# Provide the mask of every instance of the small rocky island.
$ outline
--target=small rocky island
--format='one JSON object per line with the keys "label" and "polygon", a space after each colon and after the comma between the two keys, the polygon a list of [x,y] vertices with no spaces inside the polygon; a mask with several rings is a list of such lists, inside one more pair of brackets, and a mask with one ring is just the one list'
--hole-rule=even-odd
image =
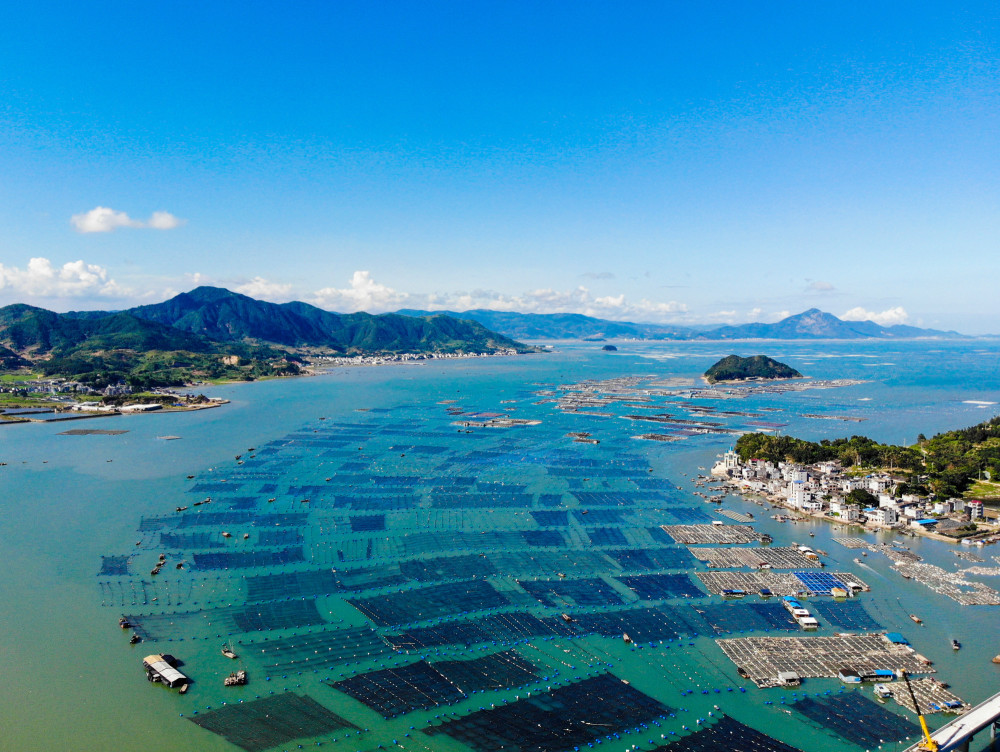
{"label": "small rocky island", "polygon": [[710,367],[703,375],[709,385],[721,381],[764,380],[794,378],[801,378],[802,374],[789,366],[764,355],[757,355],[750,357],[740,357],[736,355],[730,355],[720,360]]}

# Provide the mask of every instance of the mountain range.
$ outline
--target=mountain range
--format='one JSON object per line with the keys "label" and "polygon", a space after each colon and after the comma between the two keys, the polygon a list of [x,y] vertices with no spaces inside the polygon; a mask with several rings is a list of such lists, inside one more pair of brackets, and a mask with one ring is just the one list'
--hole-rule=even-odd
{"label": "mountain range", "polygon": [[[570,339],[621,338],[665,340],[727,340],[760,339],[790,340],[803,339],[877,339],[964,338],[960,333],[901,325],[883,326],[871,321],[845,321],[829,313],[814,308],[774,323],[754,323],[706,328],[612,321],[575,314],[529,314],[486,310],[452,311],[440,312],[452,317],[474,320],[493,330],[514,338],[531,340],[548,339]],[[416,316],[429,315],[426,311],[403,309],[400,314]]]}
{"label": "mountain range", "polygon": [[505,350],[527,352],[531,349],[474,321],[457,319],[436,313],[418,317],[395,314],[335,314],[301,302],[274,304],[215,287],[200,287],[160,303],[115,312],[93,311],[58,313],[20,303],[0,308],[0,359],[8,368],[29,363],[49,374],[69,375],[92,383],[120,379],[143,381],[143,385],[173,384],[201,376],[215,377],[254,376],[297,371],[298,349],[307,348],[331,355],[422,353],[493,353]]}

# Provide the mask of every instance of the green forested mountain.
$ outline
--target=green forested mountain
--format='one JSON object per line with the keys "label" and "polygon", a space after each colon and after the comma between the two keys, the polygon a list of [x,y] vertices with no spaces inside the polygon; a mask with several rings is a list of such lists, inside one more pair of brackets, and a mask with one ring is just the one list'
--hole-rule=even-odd
{"label": "green forested mountain", "polygon": [[218,288],[202,287],[160,303],[117,312],[88,311],[60,314],[20,303],[0,309],[0,366],[8,369],[32,365],[47,374],[71,376],[88,383],[108,383],[122,378],[145,385],[176,384],[193,378],[242,378],[297,372],[297,358],[284,348],[318,348],[330,354],[459,353],[489,353],[507,349],[527,351],[524,345],[492,332],[476,322],[458,320],[445,316],[407,317],[396,314],[334,314],[304,303],[272,304]]}
{"label": "green forested mountain", "polygon": [[125,312],[138,318],[166,325],[175,329],[204,336],[216,342],[253,340],[289,347],[324,347],[345,354],[415,352],[489,352],[506,348],[525,350],[523,345],[489,330],[479,323],[440,315],[415,317],[392,314],[373,315],[366,313],[336,314],[302,302],[278,304],[258,300],[220,288],[202,286],[161,303],[137,307]]}

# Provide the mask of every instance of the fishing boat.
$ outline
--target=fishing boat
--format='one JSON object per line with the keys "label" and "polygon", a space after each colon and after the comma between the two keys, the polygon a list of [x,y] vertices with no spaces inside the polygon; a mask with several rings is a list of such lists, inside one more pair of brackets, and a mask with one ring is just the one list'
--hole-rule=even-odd
{"label": "fishing boat", "polygon": [[628,644],[631,644],[633,641],[631,637],[626,633],[623,633],[623,641]]}
{"label": "fishing boat", "polygon": [[910,614],[909,617],[914,623],[918,624],[922,624],[924,622],[921,618],[914,614]]}
{"label": "fishing boat", "polygon": [[119,618],[119,627],[122,629],[130,629],[131,625],[127,618],[124,615]]}
{"label": "fishing boat", "polygon": [[737,671],[739,675],[743,678],[749,678],[749,673],[745,668],[741,667],[737,667]]}
{"label": "fishing boat", "polygon": [[221,651],[222,655],[226,657],[231,659],[235,659],[238,657],[229,644],[223,644]]}
{"label": "fishing boat", "polygon": [[247,675],[246,671],[242,669],[232,673],[224,679],[224,686],[241,686],[247,684]]}
{"label": "fishing boat", "polygon": [[955,650],[960,650],[961,646],[960,642],[956,639],[952,639],[951,641],[951,645],[954,651]]}

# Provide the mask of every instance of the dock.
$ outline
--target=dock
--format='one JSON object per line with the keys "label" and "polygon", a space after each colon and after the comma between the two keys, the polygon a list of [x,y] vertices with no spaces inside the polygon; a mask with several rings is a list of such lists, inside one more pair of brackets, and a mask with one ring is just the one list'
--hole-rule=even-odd
{"label": "dock", "polygon": [[[953,750],[967,751],[972,737],[986,728],[990,726],[991,738],[995,739],[997,734],[997,723],[1000,716],[1000,693],[998,693],[951,721],[932,733],[933,740],[937,743],[939,752],[949,752]],[[904,752],[919,752],[924,749],[922,741],[907,748]]]}

